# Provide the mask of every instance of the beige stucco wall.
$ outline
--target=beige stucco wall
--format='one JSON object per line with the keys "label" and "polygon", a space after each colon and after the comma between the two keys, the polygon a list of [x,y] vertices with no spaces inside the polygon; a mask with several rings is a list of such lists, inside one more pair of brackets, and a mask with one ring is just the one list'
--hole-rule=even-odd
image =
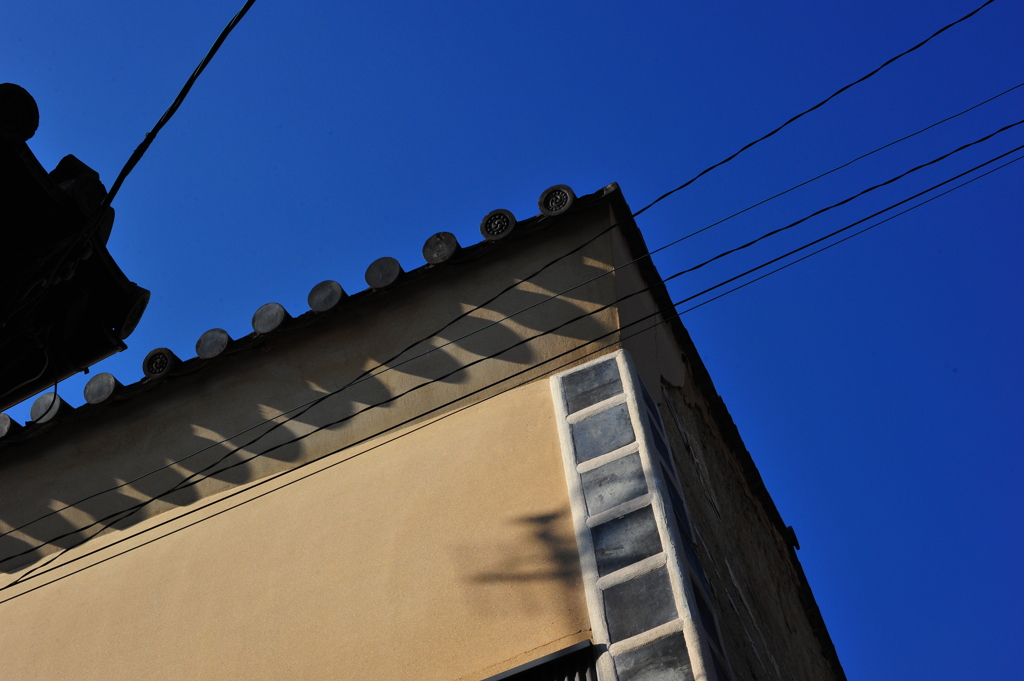
{"label": "beige stucco wall", "polygon": [[170,512],[105,537],[105,545],[128,536],[136,537],[26,584],[26,589],[89,565],[93,566],[0,605],[0,679],[367,679],[372,678],[479,679],[588,638],[589,628],[548,385],[540,380],[408,431],[341,464],[341,454],[157,528],[183,511]]}
{"label": "beige stucco wall", "polygon": [[[258,442],[228,457],[213,470],[238,461],[244,464],[149,504],[123,524],[130,524],[287,469],[424,415],[428,417],[465,403],[441,406],[467,395],[470,402],[542,376],[615,340],[613,335],[591,346],[585,343],[615,330],[617,310],[608,308],[450,376],[454,370],[614,301],[614,276],[604,277],[474,335],[470,332],[610,269],[611,237],[606,235],[395,360],[389,361],[399,351],[552,260],[591,238],[608,224],[607,210],[579,211],[536,236],[498,245],[478,259],[438,268],[420,283],[400,285],[318,318],[313,324],[272,333],[259,346],[234,356],[220,357],[194,373],[172,377],[127,402],[115,403],[87,419],[59,425],[42,436],[0,453],[0,531],[17,527],[58,507],[72,507],[0,540],[0,560],[161,493],[210,466],[272,425],[268,424],[234,438],[237,433],[347,384],[363,371],[383,363],[389,370],[325,400]],[[43,546],[31,556],[0,564],[0,574],[52,553],[76,537]],[[154,470],[187,455],[192,456],[164,470],[83,503],[78,500]],[[258,453],[361,411],[365,412],[260,457]],[[410,362],[404,361],[451,340],[452,344]],[[440,376],[444,380],[407,392]],[[375,409],[367,407],[400,396]]]}
{"label": "beige stucco wall", "polygon": [[[152,390],[54,428],[0,455],[0,532],[70,504],[45,520],[0,539],[0,559],[161,493],[263,432],[270,423],[237,438],[232,435],[348,383],[363,370],[383,362],[390,370],[324,401],[221,463],[246,463],[148,505],[126,521],[60,556],[57,552],[100,529],[91,528],[0,566],[0,679],[365,678],[404,674],[429,679],[482,679],[590,637],[552,404],[545,375],[615,348],[618,313],[613,306],[448,377],[452,370],[615,302],[615,277],[609,275],[470,337],[465,334],[612,268],[612,238],[609,233],[393,362],[395,353],[608,227],[605,208],[577,213],[537,236],[499,245],[475,260],[439,268],[418,284],[395,287],[313,321],[269,335],[257,347],[152,385]],[[194,453],[198,454],[85,502],[79,500]],[[447,341],[453,344],[409,363],[401,361]],[[398,398],[339,424],[330,423],[393,397]],[[262,456],[268,447],[309,434],[301,440]],[[25,583],[5,589],[31,570]]]}
{"label": "beige stucco wall", "polygon": [[[397,351],[608,227],[616,219],[609,204],[598,202],[532,237],[500,244],[476,260],[440,268],[418,283],[379,293],[318,320],[267,336],[261,346],[153,386],[152,391],[55,429],[0,455],[0,532],[68,503],[71,508],[0,540],[0,558],[160,493],[252,438],[233,434],[343,385],[380,361],[393,369],[329,399],[225,461],[247,463],[149,505],[127,523],[64,555],[22,587],[2,588],[76,538],[44,546],[24,564],[0,564],[0,679],[375,678],[385,675],[476,681],[590,637],[550,395],[544,376],[618,347],[619,336],[663,413],[722,625],[724,648],[739,678],[831,678],[801,604],[798,579],[784,544],[717,423],[691,372],[700,358],[684,358],[678,337],[652,314],[658,307],[647,292],[334,426],[328,424],[646,287],[649,282],[633,264],[471,337],[467,332],[632,260],[630,243],[615,230],[429,341],[455,343],[415,361],[389,360]],[[213,444],[200,454],[85,503],[73,502]],[[321,428],[306,438],[262,456],[267,448]]]}

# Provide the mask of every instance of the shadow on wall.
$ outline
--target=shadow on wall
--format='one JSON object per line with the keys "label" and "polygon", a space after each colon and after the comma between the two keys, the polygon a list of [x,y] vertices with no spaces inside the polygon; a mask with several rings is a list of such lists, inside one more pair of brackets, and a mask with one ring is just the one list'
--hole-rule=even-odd
{"label": "shadow on wall", "polygon": [[579,583],[581,571],[575,537],[558,533],[558,526],[568,515],[568,509],[557,512],[520,518],[515,522],[528,528],[533,546],[511,545],[502,547],[497,564],[474,575],[473,581],[485,583],[493,582],[558,581],[567,585]]}
{"label": "shadow on wall", "polygon": [[[312,456],[302,442],[291,442],[295,437],[322,428],[386,400],[416,384],[437,380],[452,384],[466,383],[467,373],[457,371],[465,362],[497,354],[510,373],[543,359],[532,342],[501,352],[529,336],[550,332],[554,338],[570,339],[575,344],[598,337],[606,331],[596,319],[586,316],[559,329],[554,328],[608,301],[599,299],[600,286],[583,286],[567,295],[544,302],[550,292],[515,289],[394,358],[389,355],[414,342],[423,330],[403,327],[369,359],[394,369],[379,378],[372,377],[297,413],[285,427],[268,424],[225,443],[209,446],[224,437],[213,413],[185,427],[190,434],[173,433],[184,455],[200,452],[171,467],[163,467],[171,461],[155,453],[147,468],[153,472],[127,485],[114,476],[90,489],[78,489],[73,498],[51,498],[49,508],[70,507],[13,532],[8,529],[25,521],[0,518],[0,573],[13,573],[57,549],[77,546],[105,527],[124,529],[173,507],[189,505],[210,494],[293,467]],[[547,552],[543,558],[522,556],[515,547],[505,547],[508,552],[498,564],[477,574],[476,581],[551,580],[575,581],[579,572],[574,538],[558,536],[553,529],[562,513],[520,519],[532,529],[535,542]],[[292,391],[288,405],[271,401],[251,402],[246,422],[261,423],[268,413],[278,413],[325,394],[308,385],[311,380],[327,392],[340,389],[356,376],[308,375],[305,392]],[[451,298],[436,303],[436,319],[451,321],[478,302]],[[566,288],[564,281],[547,280],[543,274],[531,284],[553,293]],[[575,264],[580,284],[604,272],[600,268]],[[420,359],[407,360],[449,340],[453,343]],[[155,452],[165,451],[160,435],[153,434]],[[483,328],[492,321],[514,314],[513,320]],[[344,433],[344,423],[332,427],[334,434]],[[83,502],[81,497],[103,491]]]}
{"label": "shadow on wall", "polygon": [[[583,591],[580,566],[569,510],[564,509],[547,513],[521,517],[510,521],[515,538],[499,543],[480,542],[471,544],[461,544],[453,548],[453,558],[461,580],[467,587],[464,592],[474,609],[491,617],[503,612],[515,612],[529,615],[552,611],[552,603],[559,603],[570,610],[582,603]],[[511,585],[520,585],[512,590]]]}

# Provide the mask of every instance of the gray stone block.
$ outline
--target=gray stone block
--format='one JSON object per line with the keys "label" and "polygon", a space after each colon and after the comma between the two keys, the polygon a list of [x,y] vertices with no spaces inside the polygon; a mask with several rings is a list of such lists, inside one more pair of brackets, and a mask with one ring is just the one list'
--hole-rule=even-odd
{"label": "gray stone block", "polygon": [[662,552],[662,545],[652,507],[647,506],[592,528],[592,533],[599,576],[603,576]]}
{"label": "gray stone block", "polygon": [[572,426],[572,434],[577,463],[582,463],[625,446],[635,441],[636,437],[632,425],[627,405],[623,403],[588,417]]}
{"label": "gray stone block", "polygon": [[688,522],[683,501],[675,485],[669,481],[667,470],[665,473],[666,481],[665,486],[668,498],[671,504],[672,508],[668,509],[670,515],[674,511],[683,536],[693,542],[693,533]]}
{"label": "gray stone block", "polygon": [[674,634],[627,653],[623,653],[615,658],[615,665],[619,681],[695,681],[691,666],[685,640],[682,634]]}
{"label": "gray stone block", "polygon": [[617,364],[614,358],[610,360],[593,365],[583,370],[565,376],[562,382],[568,413],[573,413],[623,392],[621,380]]}
{"label": "gray stone block", "polygon": [[652,439],[656,449],[666,463],[670,466],[675,466],[667,444],[656,426],[652,417],[648,415]]}
{"label": "gray stone block", "polygon": [[633,453],[581,475],[582,486],[587,506],[588,515],[592,516],[612,508],[647,493],[648,489],[639,454]]}
{"label": "gray stone block", "polygon": [[670,580],[666,567],[662,567],[643,575],[604,590],[605,611],[611,642],[623,640],[652,629],[673,620],[678,617]]}
{"label": "gray stone block", "polygon": [[642,381],[638,381],[643,399],[649,411],[655,420],[660,425],[662,425],[660,412],[654,400],[644,385]]}
{"label": "gray stone block", "polygon": [[708,601],[704,593],[698,590],[694,590],[697,609],[702,623],[711,640],[721,649],[721,645],[711,605]]}

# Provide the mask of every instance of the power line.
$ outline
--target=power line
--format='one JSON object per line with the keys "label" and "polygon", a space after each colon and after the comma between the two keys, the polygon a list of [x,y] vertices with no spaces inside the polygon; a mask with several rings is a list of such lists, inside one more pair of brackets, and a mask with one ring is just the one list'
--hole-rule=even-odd
{"label": "power line", "polygon": [[652,202],[634,214],[634,218],[662,200],[688,186],[704,175],[718,167],[732,160],[745,151],[757,144],[771,137],[789,125],[805,115],[821,107],[842,93],[858,84],[867,80],[891,64],[903,57],[917,50],[942,33],[973,16],[996,0],[987,0],[983,4],[968,14],[945,26],[914,46],[891,58],[873,70],[858,79],[847,84],[816,104],[791,118],[778,127],[759,138],[747,144],[723,160],[708,167],[684,183],[660,196]]}
{"label": "power line", "polygon": [[[100,215],[110,204],[125,179],[141,158],[159,131],[170,119],[178,109],[194,83],[228,35],[256,0],[248,0],[222,32],[213,46],[196,69],[172,104],[130,158],[113,184],[96,215]],[[801,117],[819,108],[846,90],[876,74],[890,64],[916,50],[943,32],[974,15],[995,0],[988,0],[972,12],[942,28],[918,44],[890,59],[874,70],[859,79],[848,84],[817,104],[791,118],[780,126],[758,139],[746,145],[732,155],[709,167],[678,187],[662,195],[632,215],[635,217],[672,194],[679,191],[714,169],[730,161],[746,150],[772,136]],[[716,256],[714,260],[747,247],[765,238],[796,225],[813,216],[847,202],[845,201],[811,215],[807,218],[765,235],[754,241]],[[674,274],[668,280],[706,265],[708,261],[685,271]],[[889,183],[882,183],[861,193],[865,193]],[[929,165],[946,157],[944,156],[925,165]],[[912,168],[908,173],[923,167]],[[277,424],[271,430],[283,424]],[[852,197],[846,201],[852,200],[857,197]]]}
{"label": "power line", "polygon": [[[323,401],[353,386],[455,343],[498,324],[526,311],[583,286],[620,269],[672,246],[692,236],[818,178],[813,178],[779,194],[764,200],[715,223],[667,244],[611,270],[600,274],[497,320],[492,321],[480,328],[427,350],[419,354],[389,366],[385,366],[427,340],[438,335],[455,323],[489,304],[521,283],[517,282],[505,288],[484,302],[456,316],[437,331],[408,345],[389,359],[365,371],[344,386],[274,417],[278,418],[298,409],[303,410],[279,422],[252,440],[236,447],[225,454],[217,461],[203,469],[192,474],[182,482],[187,481],[217,465],[228,457],[257,442],[278,428],[288,423]],[[799,220],[765,234],[747,243],[719,254],[692,267],[676,273],[665,279],[666,282],[683,274],[697,270],[712,262],[735,252],[749,247],[764,239],[791,228],[816,216],[850,202],[863,195],[894,182],[910,174],[940,161],[956,153],[987,140],[994,136],[1023,123],[1024,119],[1004,127],[975,141],[962,146],[886,181],[868,188],[841,201],[821,209]],[[177,464],[213,447],[224,443],[243,433],[272,421],[268,419],[219,442],[210,445],[148,473],[49,512],[30,521],[0,534],[1,537],[27,527],[32,524],[85,501],[128,485],[156,472]],[[818,176],[819,178],[869,155],[989,102],[1023,85],[1022,83],[952,116],[948,117],[921,130],[852,160],[827,173]],[[522,281],[529,281],[556,263],[581,249],[619,224],[614,223],[608,227],[565,254],[549,262]]]}
{"label": "power line", "polygon": [[[245,493],[256,487],[351,448],[398,428],[495,386],[565,356],[614,334],[661,314],[662,319],[645,328],[618,339],[595,350],[574,358],[550,371],[555,371],[624,341],[651,330],[678,317],[770,275],[846,240],[917,208],[1020,160],[1024,157],[1019,157],[911,207],[839,241],[744,284],[706,301],[682,311],[675,310],[678,306],[718,287],[717,286],[671,304],[672,312],[667,314],[661,309],[573,348],[497,381],[403,422],[356,442],[320,456],[291,469],[279,472],[252,485],[235,491],[225,496],[214,500],[201,507],[186,512],[107,545],[72,559],[37,575],[37,578],[122,543],[133,540],[143,534],[209,508],[215,504]],[[207,516],[120,552],[34,587],[25,590],[0,601],[1,604],[22,596],[137,549],[217,516],[319,473],[351,460],[435,423],[435,420],[412,429],[391,439],[368,448],[290,481]],[[518,387],[514,385],[473,404],[467,405],[441,416],[438,420],[446,418]],[[2,591],[21,583],[20,579],[0,589]],[[1004,153],[999,158],[1006,157]],[[967,173],[982,166],[978,166]]]}
{"label": "power line", "polygon": [[[229,34],[244,16],[256,0],[248,0],[228,24],[188,80],[173,102],[126,164],[112,186],[97,216],[109,205],[120,186],[148,148],[157,134],[175,113],[195,82]],[[944,27],[913,47],[891,58],[871,72],[844,86],[825,99],[791,118],[771,132],[749,143],[728,157],[702,171],[681,185],[659,197],[632,214],[633,219],[657,203],[691,184],[704,175],[735,158],[744,151],[765,140],[800,118],[823,105],[846,90],[871,77],[893,62],[918,49],[943,32],[974,15],[995,0],[988,0],[977,9]],[[977,108],[1024,85],[1021,83],[971,107],[885,145],[781,192],[646,254],[647,257],[720,224],[765,203],[848,166],[855,162]],[[521,283],[517,282],[483,303],[457,316],[436,332],[411,344],[393,357],[368,370],[345,386],[273,417],[277,418],[292,411],[314,406],[360,381],[383,373],[391,368],[384,366],[430,338],[436,336],[453,324],[488,304]],[[273,420],[268,419],[230,437],[208,446],[186,457],[126,482],[50,512],[16,528],[0,533],[1,537],[91,498],[120,488],[225,442]],[[571,251],[549,263],[522,281],[528,281],[555,263],[576,252],[615,227],[617,222]],[[304,413],[307,409],[276,424],[257,438],[235,450],[248,446]],[[436,347],[406,361],[410,361],[465,338],[465,336]],[[504,318],[468,334],[476,333],[513,316],[509,315]],[[552,296],[558,297],[583,285],[589,281]],[[547,301],[540,301],[513,314],[517,314]],[[620,268],[615,268],[594,278],[599,278]],[[381,368],[385,369],[377,374],[371,373]]]}
{"label": "power line", "polygon": [[916,131],[874,149],[840,165],[744,208],[730,215],[671,242],[651,252],[653,254],[672,246],[734,218],[762,205],[845,168],[856,162],[923,133],[939,125],[957,118],[971,111],[995,100],[1023,86],[1022,82],[987,99],[957,113],[935,122]]}
{"label": "power line", "polygon": [[946,195],[1023,159],[1023,155],[1012,160],[938,194],[880,221],[788,263],[784,265],[703,302],[684,311],[689,312],[772,275],[853,238]]}
{"label": "power line", "polygon": [[664,281],[668,281],[684,274],[692,272],[729,255],[749,247],[763,240],[792,228],[816,216],[846,204],[866,194],[893,183],[913,173],[940,162],[953,155],[990,139],[995,136],[1024,123],[1024,119],[1003,127],[972,142],[963,145],[949,152],[910,169],[885,181],[867,188],[849,197],[784,226],[768,232],[748,242],[734,248],[722,252],[698,264],[667,277]]}
{"label": "power line", "polygon": [[[522,339],[498,352],[467,363],[442,376],[430,380],[341,418],[317,427],[308,432],[273,446],[248,458],[215,471],[211,475],[219,474],[283,447],[293,444],[313,434],[348,421],[364,413],[395,401],[411,393],[448,378],[477,364],[500,356],[518,347],[607,309],[650,289],[646,287],[620,297],[610,303],[565,321],[550,329]],[[66,551],[82,545],[112,525],[122,521],[158,499],[196,484],[202,481],[188,482],[198,475],[202,475],[218,465],[238,449],[223,456],[217,461],[194,473],[168,490],[147,500],[103,517],[90,524],[53,538],[46,542],[3,559],[0,563],[29,554],[42,546],[100,525],[97,531],[74,546],[63,549],[48,561],[36,567],[5,588],[9,588],[56,559]],[[845,231],[956,180],[1019,150],[1024,149],[1022,145],[933,186],[831,233],[682,300],[678,304],[688,302]],[[692,269],[675,273],[663,281],[668,281]]]}
{"label": "power line", "polygon": [[[87,228],[73,240],[78,242],[90,236],[124,180],[141,158],[159,131],[177,110],[194,83],[227,37],[256,0],[247,0],[243,7],[230,21],[188,80],[172,104],[128,160]],[[823,106],[841,93],[870,78],[889,65],[920,48],[942,33],[973,16],[996,0],[987,0],[983,4],[971,12],[943,27],[919,43],[889,59],[878,67],[860,78],[849,83],[813,106],[799,113],[765,135],[747,144],[731,155],[707,168],[674,189],[662,195],[633,214],[634,218],[669,196],[688,186],[704,175],[732,160],[748,149],[774,135],[803,116]],[[70,251],[66,250],[41,287],[36,293],[36,299],[41,300],[51,284],[53,275],[59,270]],[[0,326],[4,326],[29,302],[17,307]]]}
{"label": "power line", "polygon": [[[109,206],[124,180],[141,158],[157,134],[176,112],[199,76],[210,62],[228,35],[241,20],[256,0],[248,0],[223,30],[211,48],[187,81],[171,105],[129,159],[115,181],[96,215],[99,216]],[[828,97],[812,107],[794,116],[771,132],[749,143],[730,156],[716,164],[707,168],[686,182],[656,199],[633,214],[634,218],[665,198],[687,186],[712,170],[728,162],[747,149],[770,137],[801,117],[820,107],[844,91],[869,78],[890,64],[921,47],[935,37],[957,24],[967,19],[995,0],[989,0],[972,12],[944,27],[913,47],[891,58],[874,70],[859,79],[844,86]],[[964,111],[937,122],[921,130],[854,159],[840,166],[747,208],[669,245],[673,245],[695,234],[710,228],[755,207],[816,180],[892,145],[921,133],[930,128],[957,117],[1013,90],[1021,85],[1017,85]],[[312,401],[311,405],[329,396],[327,395]],[[427,339],[425,339],[402,351],[407,351]],[[235,437],[247,431],[243,431],[231,437]],[[253,426],[258,427],[267,421]],[[378,365],[371,372],[382,366]],[[305,405],[293,408],[300,409]],[[291,418],[282,423],[287,423]]]}
{"label": "power line", "polygon": [[[962,172],[937,184],[889,206],[866,217],[849,224],[824,236],[807,243],[782,255],[765,262],[740,274],[729,278],[683,301],[684,302],[710,292],[759,270],[824,241],[891,210],[933,191],[938,188],[963,177],[985,166],[995,162],[1011,154],[1024,149],[1024,145],[1021,145],[970,169]],[[673,275],[663,281],[667,281],[678,275]],[[921,206],[928,202],[921,202]]]}
{"label": "power line", "polygon": [[228,36],[249,10],[256,0],[247,0],[243,6],[226,25],[207,53],[194,70],[172,103],[164,113],[150,132],[146,133],[144,140],[135,150],[125,164],[109,190],[94,219],[98,218],[112,202],[124,181],[141,159],[160,131],[173,116],[181,105],[198,78],[203,72]]}

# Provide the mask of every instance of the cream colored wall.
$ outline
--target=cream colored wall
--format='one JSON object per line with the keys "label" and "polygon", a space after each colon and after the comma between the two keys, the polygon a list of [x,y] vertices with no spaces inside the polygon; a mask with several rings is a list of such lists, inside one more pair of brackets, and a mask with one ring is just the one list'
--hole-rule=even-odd
{"label": "cream colored wall", "polygon": [[[86,534],[46,545],[25,559],[0,566],[0,679],[363,678],[405,674],[428,679],[482,679],[590,637],[549,390],[541,377],[615,348],[618,311],[613,307],[262,457],[266,448],[301,435],[615,300],[616,276],[607,276],[466,339],[465,333],[611,269],[613,245],[610,233],[401,358],[450,340],[454,344],[378,376],[326,401],[221,463],[250,462],[150,504],[128,521],[48,563],[44,562]],[[314,324],[268,336],[261,347],[152,386],[152,391],[51,431],[8,451],[0,459],[0,532],[70,503],[70,508],[0,539],[0,559],[165,491],[261,432],[262,428],[84,503],[77,500],[143,474],[343,385],[357,375],[607,227],[609,215],[600,207],[576,213],[540,235],[498,246],[475,261],[440,268],[419,284],[380,293]],[[437,407],[467,394],[470,398],[432,413]],[[3,588],[35,569],[23,585]],[[399,430],[353,445],[397,426]]]}
{"label": "cream colored wall", "polygon": [[159,527],[183,512],[174,510],[103,538],[106,550],[26,584],[26,589],[68,574],[65,578],[0,605],[0,677],[6,681],[70,679],[368,679],[372,678],[481,679],[590,637],[550,393],[546,381],[537,381],[388,439],[345,463],[339,454]]}
{"label": "cream colored wall", "polygon": [[[466,310],[593,236],[609,223],[605,209],[576,212],[549,229],[517,242],[500,243],[476,261],[440,267],[422,282],[371,295],[365,303],[344,308],[313,325],[271,334],[260,348],[218,359],[198,372],[172,378],[130,401],[113,404],[82,422],[64,424],[0,455],[0,531],[7,531],[68,503],[72,507],[0,540],[1,559],[162,493],[213,463],[270,426],[233,438],[236,433],[341,386]],[[514,375],[514,379],[470,397],[471,401],[543,375],[615,339],[587,346],[585,342],[616,329],[617,313],[613,307],[335,426],[261,457],[261,452],[414,387],[614,300],[614,277],[605,277],[465,339],[463,335],[611,268],[611,239],[607,234],[576,254],[458,323],[401,358],[408,358],[449,340],[455,343],[407,364],[386,363],[394,369],[336,395],[221,463],[249,462],[188,488],[153,502],[127,520],[124,525],[192,504],[200,499],[285,470],[429,412],[438,406]],[[76,501],[196,452],[201,453],[139,481],[80,504]],[[0,574],[59,550],[49,543],[27,558],[0,564]],[[571,354],[515,377],[520,371],[566,352]]]}
{"label": "cream colored wall", "polygon": [[[431,344],[454,340],[453,345],[381,375],[328,400],[226,461],[252,461],[152,504],[124,526],[64,555],[22,586],[2,590],[20,574],[10,562],[0,567],[0,679],[371,678],[390,676],[476,681],[584,640],[590,635],[549,392],[540,377],[617,348],[618,327],[641,377],[662,408],[720,615],[726,650],[739,677],[821,679],[827,668],[801,608],[786,547],[745,482],[740,464],[728,449],[667,325],[640,320],[657,309],[648,292],[374,410],[261,457],[266,448],[308,432],[646,286],[634,265],[477,335],[461,335],[630,260],[629,248],[615,230],[537,278],[440,334]],[[615,220],[601,203],[525,240],[497,245],[493,254],[438,270],[420,284],[384,292],[309,326],[270,335],[260,349],[220,359],[202,370],[154,386],[151,392],[4,452],[0,462],[0,532],[209,445],[350,381],[354,376],[594,235]],[[0,539],[0,558],[164,491],[227,453],[225,444]],[[23,569],[39,567],[60,548],[49,543]],[[351,445],[407,421],[414,422],[367,444]],[[482,392],[431,415],[431,409],[482,388]],[[541,366],[487,388],[536,364]]]}

